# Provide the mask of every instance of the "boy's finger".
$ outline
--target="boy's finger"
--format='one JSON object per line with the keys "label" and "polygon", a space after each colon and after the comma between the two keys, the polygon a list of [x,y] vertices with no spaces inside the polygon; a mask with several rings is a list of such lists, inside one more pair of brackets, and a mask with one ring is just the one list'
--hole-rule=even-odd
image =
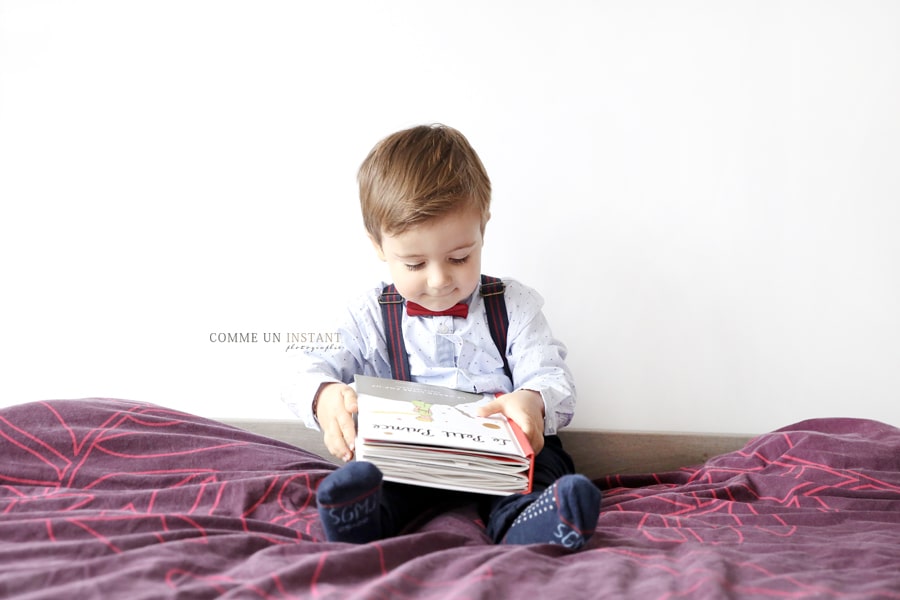
{"label": "boy's finger", "polygon": [[343,440],[347,448],[347,451],[352,455],[355,449],[356,431],[354,423],[352,419],[348,419],[340,425],[343,437]]}
{"label": "boy's finger", "polygon": [[544,443],[544,439],[542,431],[533,430],[527,434],[530,443],[536,456],[542,450]]}
{"label": "boy's finger", "polygon": [[534,420],[530,418],[527,413],[523,412],[510,417],[519,427],[531,445],[535,454],[538,454],[542,448],[544,443],[543,434],[543,429],[538,427]]}
{"label": "boy's finger", "polygon": [[347,388],[341,391],[344,408],[350,413],[356,413],[358,409],[357,398],[355,391],[351,388],[347,387]]}
{"label": "boy's finger", "polygon": [[493,400],[479,407],[478,408],[476,414],[483,417],[492,415],[502,411],[502,404],[497,400]]}
{"label": "boy's finger", "polygon": [[347,462],[350,451],[345,442],[342,436],[330,431],[325,434],[325,444],[330,453],[337,458]]}

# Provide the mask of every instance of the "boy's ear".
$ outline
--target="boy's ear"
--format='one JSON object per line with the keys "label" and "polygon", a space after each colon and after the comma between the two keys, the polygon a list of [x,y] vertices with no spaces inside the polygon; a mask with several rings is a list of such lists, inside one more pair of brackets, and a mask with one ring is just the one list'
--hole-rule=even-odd
{"label": "boy's ear", "polygon": [[381,261],[386,262],[386,258],[380,243],[370,234],[368,234],[369,239],[372,245],[375,250],[378,257]]}

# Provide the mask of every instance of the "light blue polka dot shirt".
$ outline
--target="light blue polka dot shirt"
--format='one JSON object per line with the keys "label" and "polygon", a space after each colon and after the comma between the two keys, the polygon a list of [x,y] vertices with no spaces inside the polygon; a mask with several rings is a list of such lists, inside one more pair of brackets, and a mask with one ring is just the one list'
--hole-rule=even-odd
{"label": "light blue polka dot shirt", "polygon": [[[505,393],[520,389],[534,390],[541,394],[545,405],[545,435],[552,435],[571,421],[575,405],[575,387],[571,373],[565,362],[566,350],[564,344],[555,338],[542,312],[543,298],[533,289],[511,279],[503,279],[506,285],[505,298],[509,320],[507,343],[507,358],[514,378],[511,382],[504,372],[502,359],[490,335],[483,298],[476,292],[469,300],[468,318],[440,317],[409,317],[404,312],[402,326],[413,381],[480,393]],[[313,398],[323,382],[352,382],[356,374],[387,378],[392,376],[385,339],[383,320],[378,298],[383,289],[382,285],[368,291],[349,305],[346,320],[339,330],[341,343],[323,348],[307,348],[290,353],[290,377],[282,397],[294,413],[303,419],[308,427],[319,429],[312,410]]]}

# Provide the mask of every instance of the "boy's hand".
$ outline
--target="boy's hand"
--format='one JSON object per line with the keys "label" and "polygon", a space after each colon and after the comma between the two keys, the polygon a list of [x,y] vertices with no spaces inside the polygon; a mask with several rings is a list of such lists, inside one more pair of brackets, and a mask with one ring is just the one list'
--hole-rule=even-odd
{"label": "boy's hand", "polygon": [[324,434],[324,442],[327,448],[332,455],[346,462],[353,458],[356,430],[352,415],[358,411],[356,392],[348,385],[340,383],[329,383],[320,388],[316,405],[316,417]]}
{"label": "boy's hand", "polygon": [[494,400],[480,407],[476,413],[480,416],[488,416],[497,413],[501,413],[520,427],[530,443],[536,455],[540,452],[544,444],[544,406],[542,398],[538,392],[524,389],[500,396]]}

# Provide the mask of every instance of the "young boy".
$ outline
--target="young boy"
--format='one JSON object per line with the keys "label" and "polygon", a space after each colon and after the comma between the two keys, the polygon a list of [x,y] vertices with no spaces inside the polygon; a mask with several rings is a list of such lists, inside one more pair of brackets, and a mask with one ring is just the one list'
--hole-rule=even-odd
{"label": "young boy", "polygon": [[[358,176],[363,220],[376,254],[387,264],[397,294],[406,307],[398,324],[408,357],[397,357],[396,345],[389,349],[381,303],[383,286],[371,290],[352,305],[341,333],[341,348],[307,352],[302,358],[296,403],[286,400],[310,427],[322,429],[327,450],[346,462],[353,458],[357,398],[349,384],[356,374],[401,378],[480,393],[495,393],[499,396],[479,409],[483,416],[500,413],[519,424],[536,453],[533,493],[503,497],[466,495],[479,501],[489,535],[496,543],[557,543],[573,549],[583,546],[597,525],[601,492],[585,477],[577,474],[555,433],[571,421],[575,403],[574,383],[564,360],[567,350],[552,335],[541,310],[542,298],[533,290],[511,279],[500,284],[507,310],[506,356],[501,355],[489,329],[480,268],[485,227],[490,217],[490,181],[480,160],[464,136],[449,126],[416,126],[389,136],[376,145],[361,166]],[[381,472],[369,462],[348,462],[320,482],[316,497],[328,540],[361,543],[395,535],[425,509],[453,496],[448,491],[382,481]]]}

